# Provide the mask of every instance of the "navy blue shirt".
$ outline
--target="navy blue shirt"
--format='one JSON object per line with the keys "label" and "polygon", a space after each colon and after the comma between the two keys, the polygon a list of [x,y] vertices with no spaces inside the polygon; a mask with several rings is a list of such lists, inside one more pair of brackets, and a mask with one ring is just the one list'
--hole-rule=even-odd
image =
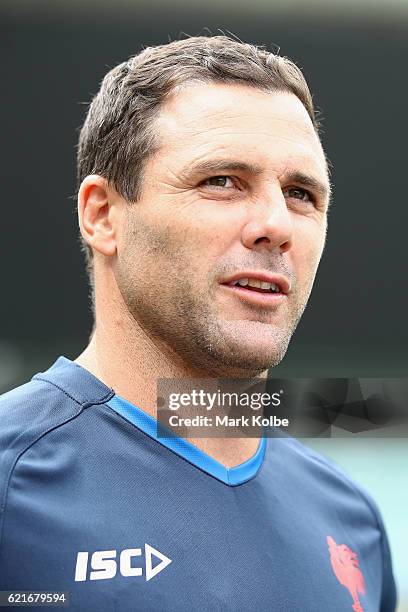
{"label": "navy blue shirt", "polygon": [[122,398],[79,365],[61,356],[47,372],[36,374],[30,382],[0,397],[0,590],[68,591],[70,599],[69,609],[85,612],[172,611],[265,611],[338,612],[343,611],[393,612],[397,604],[388,543],[381,518],[372,500],[329,461],[290,438],[263,438],[254,456],[239,466],[228,469],[183,439],[157,439],[154,419]]}

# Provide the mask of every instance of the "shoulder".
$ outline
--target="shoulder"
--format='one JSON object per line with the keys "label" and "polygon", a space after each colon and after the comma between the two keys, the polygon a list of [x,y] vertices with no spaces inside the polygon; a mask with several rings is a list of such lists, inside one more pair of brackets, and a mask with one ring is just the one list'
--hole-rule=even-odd
{"label": "shoulder", "polygon": [[81,404],[67,394],[64,390],[45,380],[33,378],[32,380],[0,396],[0,417],[1,421],[0,436],[0,496],[3,497],[10,477],[14,467],[24,452],[54,428],[62,425],[79,414],[81,410]]}
{"label": "shoulder", "polygon": [[47,371],[36,373],[30,381],[0,396],[0,416],[2,423],[0,430],[0,449],[9,448],[18,439],[22,437],[27,441],[45,433],[49,429],[58,426],[80,414],[83,409],[95,404],[103,403],[114,393],[80,366],[64,357],[59,357]]}
{"label": "shoulder", "polygon": [[271,438],[271,459],[278,459],[283,464],[291,466],[292,473],[296,473],[297,480],[309,485],[311,491],[315,489],[320,492],[322,496],[341,505],[343,501],[353,499],[366,509],[375,525],[382,531],[383,527],[380,514],[377,505],[369,493],[338,465],[331,459],[307,446],[295,438],[287,437]]}
{"label": "shoulder", "polygon": [[100,383],[84,370],[61,356],[47,371],[38,373],[28,382],[0,396],[0,514],[4,508],[7,492],[15,467],[27,451],[51,433],[78,418],[85,409],[96,404],[101,404],[112,395],[112,391]]}
{"label": "shoulder", "polygon": [[357,483],[348,475],[332,460],[295,440],[291,441],[290,450],[305,462],[311,469],[315,470],[318,477],[324,481],[331,483],[331,491],[335,492],[340,490],[343,498],[347,498],[349,504],[358,504],[366,508],[365,516],[367,520],[363,522],[355,521],[359,526],[361,534],[366,533],[366,523],[371,523],[379,538],[378,552],[380,560],[382,583],[380,610],[386,612],[396,610],[397,592],[396,585],[393,573],[393,567],[390,547],[388,537],[380,511],[376,503],[364,487]]}
{"label": "shoulder", "polygon": [[2,423],[0,431],[0,449],[10,448],[11,445],[15,445],[16,440],[24,435],[26,439],[34,437],[56,423],[63,421],[69,414],[73,414],[80,409],[80,404],[63,389],[40,378],[33,378],[32,380],[0,396],[0,416]]}

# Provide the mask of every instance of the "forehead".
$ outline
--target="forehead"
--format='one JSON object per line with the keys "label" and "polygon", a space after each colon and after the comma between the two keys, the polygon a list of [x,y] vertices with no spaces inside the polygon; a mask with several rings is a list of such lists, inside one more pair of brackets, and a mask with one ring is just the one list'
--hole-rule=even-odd
{"label": "forehead", "polygon": [[265,92],[250,86],[212,83],[188,83],[174,91],[163,105],[155,123],[155,132],[159,142],[159,158],[164,159],[173,167],[213,156],[238,156],[247,162],[256,161],[278,175],[293,167],[318,174],[322,181],[328,182],[327,165],[322,147],[306,109],[294,94],[285,92]]}

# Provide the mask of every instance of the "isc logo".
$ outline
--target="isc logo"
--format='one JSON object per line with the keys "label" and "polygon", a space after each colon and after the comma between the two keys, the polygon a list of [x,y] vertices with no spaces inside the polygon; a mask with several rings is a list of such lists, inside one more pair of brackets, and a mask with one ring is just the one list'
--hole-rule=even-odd
{"label": "isc logo", "polygon": [[[110,579],[115,577],[119,566],[120,574],[125,577],[137,577],[143,575],[143,567],[132,566],[132,560],[136,557],[142,557],[142,550],[139,548],[121,550],[117,561],[117,550],[96,551],[92,554],[90,564],[91,569],[88,580]],[[146,581],[148,581],[168,566],[173,561],[147,543],[144,548]],[[90,552],[78,552],[77,556],[75,572],[75,581],[86,581],[88,572],[88,561]],[[152,556],[159,558],[160,562],[153,569]]]}

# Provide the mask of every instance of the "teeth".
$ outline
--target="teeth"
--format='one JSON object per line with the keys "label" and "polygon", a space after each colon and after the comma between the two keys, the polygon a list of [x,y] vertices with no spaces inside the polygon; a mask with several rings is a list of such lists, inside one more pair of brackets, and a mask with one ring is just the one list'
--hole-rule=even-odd
{"label": "teeth", "polygon": [[265,282],[254,279],[243,278],[238,280],[233,283],[235,285],[239,285],[243,287],[248,286],[256,288],[268,289],[272,292],[278,292],[279,290],[278,286],[274,283]]}
{"label": "teeth", "polygon": [[[262,282],[258,280],[254,279],[248,279],[248,284],[249,286],[257,288],[261,288]],[[269,288],[269,283],[264,283],[268,286],[264,288]]]}

